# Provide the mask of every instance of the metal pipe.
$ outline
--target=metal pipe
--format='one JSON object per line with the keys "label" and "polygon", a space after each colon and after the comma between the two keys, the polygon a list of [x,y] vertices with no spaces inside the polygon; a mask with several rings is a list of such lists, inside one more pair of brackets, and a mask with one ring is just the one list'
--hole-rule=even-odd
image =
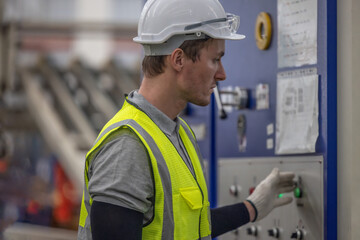
{"label": "metal pipe", "polygon": [[226,119],[227,117],[227,115],[225,111],[221,102],[220,95],[217,87],[215,87],[214,90],[214,94],[218,109],[218,112],[220,119]]}

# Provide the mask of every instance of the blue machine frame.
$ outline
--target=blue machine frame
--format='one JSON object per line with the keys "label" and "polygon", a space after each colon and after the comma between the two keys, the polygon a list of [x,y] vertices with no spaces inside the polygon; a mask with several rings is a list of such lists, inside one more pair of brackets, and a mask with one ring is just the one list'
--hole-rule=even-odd
{"label": "blue machine frame", "polygon": [[[267,83],[270,87],[270,109],[264,110],[237,110],[229,114],[227,120],[220,120],[214,97],[209,107],[189,106],[191,110],[185,118],[190,124],[204,123],[208,128],[208,134],[204,139],[199,141],[200,148],[204,157],[208,161],[210,198],[212,208],[217,206],[217,162],[219,158],[229,158],[270,157],[277,156],[272,149],[266,149],[266,126],[271,123],[275,124],[276,114],[275,108],[276,104],[276,81],[278,72],[296,70],[308,68],[316,68],[319,76],[319,134],[314,153],[300,155],[322,155],[324,159],[324,239],[331,240],[337,239],[337,0],[318,0],[317,29],[317,64],[279,69],[277,65],[277,17],[277,1],[258,0],[254,1],[238,0],[220,0],[225,10],[240,16],[241,20],[239,32],[246,35],[246,39],[239,41],[226,41],[226,53],[222,61],[227,74],[227,80],[220,83],[220,87],[225,86],[238,86],[253,89],[260,83]],[[256,45],[254,33],[256,18],[260,12],[268,12],[272,18],[273,32],[272,41],[269,48],[265,51],[259,50]],[[235,129],[238,114],[245,114],[247,121],[247,148],[245,152],[239,152],[237,144],[238,142]],[[226,141],[219,141],[219,139],[226,139]]]}
{"label": "blue machine frame", "polygon": [[[242,0],[238,1],[221,1],[225,9],[241,16],[241,23],[239,31],[248,37],[242,42],[235,42],[227,41],[226,52],[223,63],[227,71],[228,80],[220,84],[225,85],[239,86],[254,89],[257,83],[270,83],[270,109],[266,111],[259,111],[243,110],[241,113],[246,115],[249,123],[247,129],[250,135],[248,139],[248,148],[246,152],[240,153],[235,146],[237,142],[234,129],[236,117],[240,112],[235,112],[229,115],[228,120],[223,121],[218,118],[216,105],[213,97],[209,114],[211,118],[209,123],[211,132],[210,136],[209,149],[205,154],[209,154],[210,186],[210,198],[212,207],[217,205],[217,159],[229,157],[259,157],[275,156],[274,150],[265,149],[266,144],[259,145],[259,141],[265,143],[266,139],[265,131],[259,131],[261,127],[265,128],[268,123],[275,123],[276,83],[276,74],[281,71],[294,70],[312,67],[317,68],[319,76],[319,136],[314,155],[323,155],[324,159],[324,239],[331,240],[337,239],[337,27],[337,0],[318,0],[318,30],[317,34],[318,56],[317,64],[293,68],[278,69],[273,57],[277,55],[276,49],[277,35],[276,2],[260,0],[250,2]],[[257,14],[263,11],[270,13],[274,27],[272,43],[267,51],[261,51],[256,48],[253,30]],[[215,141],[218,139],[227,139],[227,141]]]}

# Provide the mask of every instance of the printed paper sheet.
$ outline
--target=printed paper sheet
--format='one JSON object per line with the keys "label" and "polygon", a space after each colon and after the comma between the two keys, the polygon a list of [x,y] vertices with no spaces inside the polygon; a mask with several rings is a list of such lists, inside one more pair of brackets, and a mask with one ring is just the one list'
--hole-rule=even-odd
{"label": "printed paper sheet", "polygon": [[290,154],[315,152],[315,144],[319,134],[318,117],[319,113],[318,106],[318,75],[316,74],[305,75],[297,74],[291,74],[291,71],[290,74],[278,75],[277,84],[277,98],[276,121],[276,146],[275,150],[276,154]]}
{"label": "printed paper sheet", "polygon": [[317,63],[317,0],[278,0],[278,68],[291,67],[296,67],[304,65],[315,64]]}

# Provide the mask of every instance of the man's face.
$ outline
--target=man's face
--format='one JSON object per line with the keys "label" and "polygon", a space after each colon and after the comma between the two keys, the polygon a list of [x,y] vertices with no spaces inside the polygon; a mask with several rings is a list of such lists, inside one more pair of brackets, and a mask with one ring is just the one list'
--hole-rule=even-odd
{"label": "man's face", "polygon": [[186,101],[197,105],[204,106],[208,105],[210,101],[213,90],[216,86],[216,82],[219,81],[225,80],[226,76],[225,71],[221,63],[221,59],[224,54],[225,50],[225,40],[213,39],[200,51],[200,57],[195,63],[190,59],[186,59],[186,63],[183,70],[184,70],[183,80],[181,83],[182,96]]}

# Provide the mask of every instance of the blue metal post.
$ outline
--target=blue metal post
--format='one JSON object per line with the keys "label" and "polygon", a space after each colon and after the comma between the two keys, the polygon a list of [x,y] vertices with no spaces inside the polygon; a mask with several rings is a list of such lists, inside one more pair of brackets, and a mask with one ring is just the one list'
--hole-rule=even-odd
{"label": "blue metal post", "polygon": [[216,207],[217,205],[217,163],[216,142],[216,116],[217,118],[216,109],[216,104],[214,95],[213,94],[211,98],[210,111],[210,153],[209,166],[210,194],[209,198],[210,202],[210,206],[212,207]]}
{"label": "blue metal post", "polygon": [[328,143],[327,146],[325,168],[326,170],[324,178],[325,195],[324,204],[325,210],[326,208],[324,225],[325,239],[332,240],[337,240],[337,0],[327,0],[327,74],[327,126],[327,139]]}

